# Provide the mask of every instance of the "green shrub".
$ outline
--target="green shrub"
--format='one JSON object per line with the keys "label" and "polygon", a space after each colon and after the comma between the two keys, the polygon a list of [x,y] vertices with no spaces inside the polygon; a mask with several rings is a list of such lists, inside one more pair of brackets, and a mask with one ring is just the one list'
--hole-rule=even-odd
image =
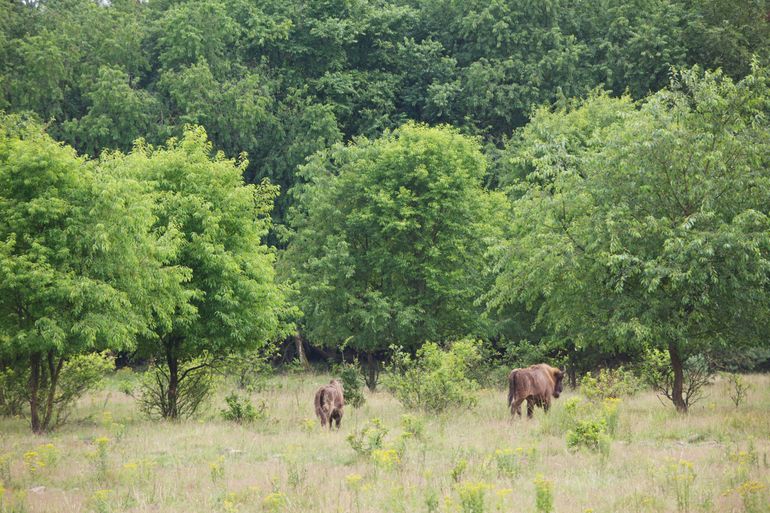
{"label": "green shrub", "polygon": [[726,373],[725,376],[728,388],[728,395],[736,407],[739,407],[746,397],[751,388],[751,384],[746,382],[742,375],[735,373]]}
{"label": "green shrub", "polygon": [[[211,368],[204,359],[194,359],[179,365],[179,376],[183,376],[177,386],[177,418],[188,418],[194,415],[203,402],[207,399],[214,385],[214,376]],[[169,375],[167,366],[162,364],[151,368],[142,377],[138,402],[140,410],[150,418],[175,418],[171,413],[172,406],[168,399]]]}
{"label": "green shrub", "polygon": [[[114,357],[106,351],[102,353],[88,353],[74,356],[65,361],[60,372],[53,404],[51,427],[57,427],[64,423],[70,415],[77,400],[87,392],[98,388],[103,382],[106,375],[114,369]],[[0,413],[7,415],[24,415],[24,405],[29,403],[30,397],[28,385],[29,377],[29,370],[24,366],[17,369],[7,368],[0,372]]]}
{"label": "green shrub", "polygon": [[551,481],[545,479],[542,474],[538,474],[534,480],[535,490],[535,507],[537,513],[552,513],[553,509],[553,494]]}
{"label": "green shrub", "polygon": [[606,424],[604,420],[587,419],[577,421],[575,427],[567,433],[566,439],[568,447],[573,450],[585,448],[595,452],[607,453],[609,449],[609,438],[606,431]]}
{"label": "green shrub", "polygon": [[267,418],[267,404],[262,400],[256,408],[247,398],[241,398],[237,393],[233,392],[225,398],[227,404],[227,408],[221,410],[222,417],[226,420],[241,423],[248,423],[253,422]]}
{"label": "green shrub", "polygon": [[482,482],[465,482],[457,485],[457,491],[459,496],[461,509],[462,513],[483,513],[485,508],[485,497],[486,491],[492,488],[490,484]]}
{"label": "green shrub", "polygon": [[77,400],[87,392],[96,389],[101,386],[107,374],[115,369],[115,358],[107,352],[77,355],[64,362],[60,376],[56,400],[55,421],[53,425],[57,426],[65,422],[72,410]]}
{"label": "green shrub", "polygon": [[363,393],[364,379],[357,361],[353,363],[342,363],[335,368],[335,374],[338,375],[343,386],[344,396],[346,405],[349,405],[355,408],[361,407],[365,402],[365,397]]}
{"label": "green shrub", "polygon": [[580,386],[581,393],[588,399],[592,401],[601,401],[607,398],[619,398],[625,396],[634,394],[638,390],[640,385],[639,381],[633,373],[624,369],[621,367],[614,369],[605,368],[600,370],[598,375],[595,377],[589,372],[581,379]]}
{"label": "green shrub", "polygon": [[274,369],[270,362],[278,348],[272,345],[268,345],[268,347],[257,350],[229,355],[217,366],[217,370],[225,377],[234,377],[236,386],[241,389],[250,392],[263,392],[267,386],[268,380],[274,373]]}
{"label": "green shrub", "polygon": [[382,448],[385,437],[388,431],[382,424],[381,420],[373,417],[365,427],[360,430],[356,431],[348,436],[347,440],[353,450],[360,456],[370,457],[373,451]]}
{"label": "green shrub", "polygon": [[494,457],[497,467],[498,475],[509,478],[515,478],[519,476],[522,470],[530,467],[534,460],[537,452],[534,448],[526,449],[519,447],[515,449],[509,448],[495,450]]}
{"label": "green shrub", "polygon": [[401,417],[401,426],[405,435],[420,440],[424,440],[425,434],[425,422],[423,418],[410,414],[403,414]]}
{"label": "green shrub", "polygon": [[428,412],[437,413],[453,406],[460,407],[473,407],[477,401],[478,383],[470,377],[471,370],[479,361],[478,341],[464,340],[453,343],[449,349],[443,350],[435,343],[428,342],[418,351],[415,358],[395,347],[388,375],[385,380],[385,385],[407,409],[421,409]]}
{"label": "green shrub", "polygon": [[0,415],[13,416],[19,416],[23,414],[23,409],[28,400],[28,395],[27,390],[29,377],[27,372],[23,370],[16,370],[9,367],[0,370]]}
{"label": "green shrub", "polygon": [[[653,349],[648,349],[645,354],[641,369],[643,380],[660,395],[672,400],[672,396],[674,377],[669,352]],[[683,362],[684,380],[683,387],[684,391],[683,396],[685,404],[688,408],[703,397],[704,387],[712,382],[715,372],[705,356],[698,354],[688,358]]]}

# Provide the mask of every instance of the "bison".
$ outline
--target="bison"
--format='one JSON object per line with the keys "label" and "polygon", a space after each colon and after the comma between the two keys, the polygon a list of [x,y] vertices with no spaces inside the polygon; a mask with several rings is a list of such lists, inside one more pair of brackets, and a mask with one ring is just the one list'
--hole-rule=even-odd
{"label": "bison", "polygon": [[512,415],[518,414],[521,418],[521,403],[527,399],[527,417],[532,417],[535,406],[541,406],[546,412],[550,409],[551,397],[558,398],[563,389],[562,384],[564,374],[560,369],[544,364],[538,364],[522,369],[513,369],[508,375],[509,386],[508,403]]}
{"label": "bison", "polygon": [[326,427],[327,423],[329,428],[332,429],[332,421],[336,422],[337,429],[340,428],[341,419],[343,415],[344,397],[342,385],[339,380],[334,379],[329,384],[321,386],[316,392],[314,401],[315,411],[321,422],[322,427]]}

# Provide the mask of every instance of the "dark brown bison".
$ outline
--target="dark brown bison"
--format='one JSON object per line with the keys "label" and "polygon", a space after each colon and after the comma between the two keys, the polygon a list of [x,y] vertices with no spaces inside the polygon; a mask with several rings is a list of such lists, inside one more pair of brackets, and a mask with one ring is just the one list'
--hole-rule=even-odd
{"label": "dark brown bison", "polygon": [[562,384],[564,374],[560,369],[544,364],[536,364],[524,369],[513,369],[508,375],[509,385],[508,403],[512,415],[518,414],[521,418],[521,403],[527,399],[527,417],[532,417],[535,406],[541,406],[546,412],[550,409],[551,397],[558,398],[563,389]]}
{"label": "dark brown bison", "polygon": [[316,392],[314,402],[316,415],[319,417],[322,426],[332,428],[332,421],[336,422],[336,426],[339,430],[342,415],[343,417],[344,397],[342,385],[339,380],[334,379],[329,384],[321,386]]}

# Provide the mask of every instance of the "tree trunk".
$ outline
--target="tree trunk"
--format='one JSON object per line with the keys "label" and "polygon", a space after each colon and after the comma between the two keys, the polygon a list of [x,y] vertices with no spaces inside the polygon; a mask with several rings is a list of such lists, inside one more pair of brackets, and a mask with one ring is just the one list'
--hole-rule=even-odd
{"label": "tree trunk", "polygon": [[54,400],[55,400],[59,377],[64,361],[64,357],[59,357],[57,362],[53,351],[49,351],[47,355],[47,360],[49,376],[47,398],[45,408],[45,414],[42,426],[44,430],[49,428],[53,418],[54,408]]}
{"label": "tree trunk", "polygon": [[309,362],[306,355],[304,348],[304,342],[298,330],[294,335],[295,346],[296,348],[297,354],[301,364],[305,370],[309,370],[310,366]]}
{"label": "tree trunk", "polygon": [[687,405],[683,397],[684,379],[684,373],[683,364],[678,346],[673,342],[669,342],[668,348],[674,376],[673,384],[672,388],[671,399],[679,413],[687,413],[688,409]]}
{"label": "tree trunk", "polygon": [[167,394],[167,405],[164,417],[172,419],[177,419],[179,414],[178,409],[179,370],[179,363],[176,351],[177,344],[173,338],[169,338],[165,345],[166,351],[166,357],[169,374],[169,380]]}
{"label": "tree trunk", "polygon": [[39,411],[39,392],[40,386],[41,358],[41,353],[33,353],[30,357],[30,363],[31,369],[29,382],[30,398],[30,411],[31,427],[34,433],[42,433]]}
{"label": "tree trunk", "polygon": [[374,392],[376,388],[378,380],[379,372],[379,361],[375,360],[374,353],[368,352],[365,367],[365,380],[366,384],[370,391]]}

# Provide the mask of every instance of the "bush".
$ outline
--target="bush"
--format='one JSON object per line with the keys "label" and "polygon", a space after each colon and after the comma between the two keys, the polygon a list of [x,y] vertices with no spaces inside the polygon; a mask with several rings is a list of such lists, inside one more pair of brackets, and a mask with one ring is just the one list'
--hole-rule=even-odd
{"label": "bush", "polygon": [[23,413],[23,409],[28,400],[27,385],[28,387],[28,373],[23,370],[15,370],[11,367],[0,370],[0,415],[9,416],[21,416]]}
{"label": "bush", "polygon": [[442,350],[437,344],[429,342],[423,345],[414,359],[399,348],[395,348],[388,375],[385,380],[385,385],[406,408],[423,410],[428,412],[437,413],[453,406],[462,407],[471,407],[476,404],[479,385],[470,375],[472,369],[479,361],[478,341],[463,340],[453,343],[448,350]]}
{"label": "bush", "polygon": [[360,367],[357,361],[353,363],[343,363],[337,366],[335,370],[335,374],[339,375],[343,387],[345,403],[357,409],[365,403],[365,398],[363,392],[364,378],[360,371]]}
{"label": "bush", "polygon": [[592,451],[600,452],[604,453],[609,447],[609,438],[606,432],[606,424],[604,419],[586,419],[582,420],[578,420],[575,426],[572,430],[568,431],[566,439],[568,448],[574,450],[582,448],[586,448]]}
{"label": "bush", "polygon": [[267,417],[267,404],[262,400],[256,408],[247,398],[242,398],[234,392],[224,398],[227,404],[227,408],[221,410],[222,417],[226,420],[241,423],[248,423],[266,419]]}
{"label": "bush", "polygon": [[[648,349],[645,353],[644,361],[641,368],[644,381],[649,385],[660,395],[672,400],[674,376],[670,358],[668,352],[655,349]],[[704,387],[712,382],[715,372],[706,357],[700,354],[687,358],[683,364],[684,377],[683,392],[683,397],[686,407],[688,408],[703,397]]]}
{"label": "bush", "polygon": [[268,378],[273,375],[274,371],[273,367],[270,362],[278,348],[270,344],[267,348],[235,354],[229,355],[225,357],[217,369],[223,377],[234,377],[238,388],[250,392],[261,392],[265,390]]}
{"label": "bush", "polygon": [[639,388],[639,382],[635,375],[631,372],[626,370],[622,367],[614,369],[605,368],[600,370],[599,374],[595,377],[589,372],[581,379],[580,386],[581,393],[588,399],[592,401],[601,401],[608,398],[619,398],[628,395],[634,394]]}
{"label": "bush", "polygon": [[[195,359],[180,365],[179,375],[184,377],[177,383],[177,414],[179,418],[187,418],[193,415],[208,396],[214,384],[214,377],[210,367],[203,359]],[[140,386],[141,390],[138,401],[140,410],[150,418],[173,418],[168,398],[169,374],[166,364],[150,368],[144,375]]]}
{"label": "bush", "polygon": [[[51,428],[62,425],[69,417],[77,400],[89,391],[95,389],[101,385],[105,376],[114,369],[114,357],[107,352],[101,353],[90,353],[74,356],[64,362],[59,377],[53,404]],[[0,413],[7,415],[23,415],[30,399],[30,394],[28,386],[29,378],[29,370],[25,367],[17,369],[6,368],[0,372]]]}
{"label": "bush", "polygon": [[347,440],[353,450],[359,455],[369,457],[374,450],[382,449],[384,440],[388,430],[383,425],[379,418],[374,418],[369,421],[367,426],[362,429],[351,434],[347,438]]}
{"label": "bush", "polygon": [[751,384],[746,382],[744,378],[740,374],[732,373],[726,373],[725,376],[728,386],[728,395],[736,407],[739,407],[745,398],[751,388]]}

